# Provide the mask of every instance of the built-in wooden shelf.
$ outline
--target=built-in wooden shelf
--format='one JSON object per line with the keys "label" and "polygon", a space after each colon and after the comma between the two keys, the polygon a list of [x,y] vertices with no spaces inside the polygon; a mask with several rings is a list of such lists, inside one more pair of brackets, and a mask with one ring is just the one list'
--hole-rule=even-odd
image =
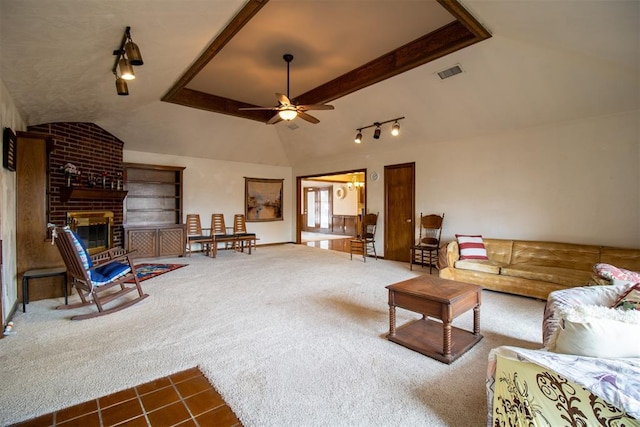
{"label": "built-in wooden shelf", "polygon": [[81,187],[61,187],[61,197],[64,202],[68,201],[71,199],[103,199],[101,200],[112,199],[123,200],[127,194],[127,190],[118,190],[97,188]]}

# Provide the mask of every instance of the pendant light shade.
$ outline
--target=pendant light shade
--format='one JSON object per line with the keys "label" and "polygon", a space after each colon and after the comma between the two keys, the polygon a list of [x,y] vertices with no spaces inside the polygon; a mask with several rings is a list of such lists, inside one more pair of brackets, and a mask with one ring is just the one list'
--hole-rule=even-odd
{"label": "pendant light shade", "polygon": [[117,94],[123,96],[129,95],[127,83],[123,78],[117,77],[115,82],[117,90]]}
{"label": "pendant light shade", "polygon": [[136,66],[143,65],[142,57],[139,49],[137,45],[130,39],[125,45],[125,52],[128,59],[131,65]]}
{"label": "pendant light shade", "polygon": [[121,78],[125,80],[131,80],[135,79],[135,75],[132,67],[126,58],[122,57],[119,62],[119,66]]}

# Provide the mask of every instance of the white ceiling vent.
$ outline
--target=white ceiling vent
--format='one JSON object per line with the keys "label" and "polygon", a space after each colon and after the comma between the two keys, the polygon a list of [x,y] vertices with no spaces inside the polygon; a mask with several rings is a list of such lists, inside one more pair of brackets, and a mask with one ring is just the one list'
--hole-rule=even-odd
{"label": "white ceiling vent", "polygon": [[445,70],[441,71],[437,73],[439,77],[443,80],[452,76],[463,73],[463,70],[459,64],[457,64]]}

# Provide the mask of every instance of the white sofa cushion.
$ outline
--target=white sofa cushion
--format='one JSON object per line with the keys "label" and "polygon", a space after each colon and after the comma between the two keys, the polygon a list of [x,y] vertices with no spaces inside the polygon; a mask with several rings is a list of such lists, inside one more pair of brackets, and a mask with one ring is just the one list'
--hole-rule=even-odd
{"label": "white sofa cushion", "polygon": [[603,306],[586,305],[558,309],[557,316],[560,320],[559,326],[550,338],[548,345],[548,350],[558,353],[578,355],[592,357],[617,358],[640,357],[640,342],[637,338],[640,333],[640,312],[615,309]]}

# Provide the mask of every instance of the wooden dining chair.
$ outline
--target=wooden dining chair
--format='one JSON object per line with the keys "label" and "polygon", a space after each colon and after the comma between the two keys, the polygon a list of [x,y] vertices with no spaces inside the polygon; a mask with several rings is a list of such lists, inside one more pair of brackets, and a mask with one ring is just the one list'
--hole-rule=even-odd
{"label": "wooden dining chair", "polygon": [[427,263],[429,266],[429,273],[431,274],[433,268],[437,263],[439,255],[440,243],[442,227],[445,214],[440,215],[434,214],[426,215],[420,214],[419,235],[418,241],[410,249],[410,269],[411,271],[414,263],[420,264],[423,268]]}
{"label": "wooden dining chair", "polygon": [[251,233],[247,232],[245,216],[244,214],[235,214],[234,217],[233,230],[236,237],[236,250],[243,252],[245,245],[245,241],[247,244],[248,254],[251,254],[252,248],[252,244],[254,249],[257,247],[257,237],[255,233]]}
{"label": "wooden dining chair", "polygon": [[214,258],[217,256],[218,244],[223,243],[225,244],[224,249],[234,248],[237,241],[237,238],[233,230],[233,227],[227,227],[225,223],[224,214],[220,213],[214,213],[211,217],[211,235],[213,236],[212,253]]}
{"label": "wooden dining chair", "polygon": [[213,238],[210,233],[205,233],[202,227],[199,214],[186,214],[186,238],[187,256],[190,256],[192,252],[192,245],[197,244],[201,245],[202,249],[206,255],[210,254],[213,243]]}
{"label": "wooden dining chair", "polygon": [[366,261],[366,257],[372,254],[377,261],[377,255],[375,247],[375,235],[377,226],[378,214],[368,213],[362,218],[361,231],[359,235],[354,239],[350,240],[350,259],[353,259],[353,254],[359,254],[363,256],[364,263]]}
{"label": "wooden dining chair", "polygon": [[[131,306],[148,297],[142,290],[133,261],[130,255],[121,248],[113,248],[90,256],[82,240],[67,226],[60,230],[53,228],[53,238],[67,269],[73,285],[76,289],[82,302],[58,306],[57,309],[72,309],[95,304],[97,312],[72,316],[71,320],[81,320],[109,314]],[[137,292],[136,298],[120,299],[131,292]],[[115,305],[105,306],[115,301],[120,301]],[[118,288],[114,292],[112,288]]]}

